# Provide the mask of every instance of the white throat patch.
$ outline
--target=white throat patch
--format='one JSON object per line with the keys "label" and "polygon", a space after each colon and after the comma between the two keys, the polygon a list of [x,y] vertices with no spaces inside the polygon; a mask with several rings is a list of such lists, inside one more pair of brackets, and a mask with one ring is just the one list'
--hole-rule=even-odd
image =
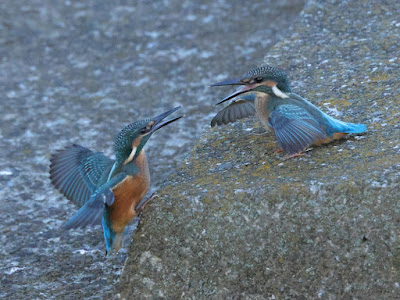
{"label": "white throat patch", "polygon": [[280,90],[277,86],[278,85],[274,85],[272,88],[273,93],[278,97],[283,98],[289,98],[289,96]]}
{"label": "white throat patch", "polygon": [[137,149],[137,147],[133,147],[131,152],[128,158],[124,161],[123,165],[125,165],[132,161],[134,156],[135,156]]}

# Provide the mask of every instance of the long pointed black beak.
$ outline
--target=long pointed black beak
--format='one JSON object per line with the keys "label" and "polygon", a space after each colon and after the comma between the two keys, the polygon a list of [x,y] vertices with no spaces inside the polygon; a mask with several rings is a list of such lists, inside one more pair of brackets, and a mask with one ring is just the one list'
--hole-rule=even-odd
{"label": "long pointed black beak", "polygon": [[152,126],[151,133],[152,133],[169,124],[176,121],[181,118],[183,117],[181,116],[180,116],[170,120],[164,121],[163,120],[170,115],[176,111],[181,108],[181,105],[161,114],[157,116],[153,119],[154,123],[153,128]]}
{"label": "long pointed black beak", "polygon": [[240,79],[229,79],[212,85],[210,86],[218,86],[237,85],[243,85],[245,86],[241,88],[236,91],[223,99],[214,105],[218,105],[239,95],[250,91],[255,85],[252,85],[246,84],[240,81]]}

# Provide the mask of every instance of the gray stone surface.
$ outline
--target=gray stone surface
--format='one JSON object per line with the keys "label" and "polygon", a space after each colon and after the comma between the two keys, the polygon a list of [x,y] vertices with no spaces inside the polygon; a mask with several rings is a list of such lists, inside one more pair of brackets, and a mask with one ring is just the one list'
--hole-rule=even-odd
{"label": "gray stone surface", "polygon": [[[303,157],[287,160],[272,151],[277,147],[273,136],[261,133],[260,123],[253,120],[207,130],[188,157],[160,193],[160,198],[147,211],[130,248],[129,258],[117,290],[121,298],[212,299],[400,299],[400,83],[400,18],[400,1],[309,1],[288,35],[268,52],[265,62],[286,69],[293,82],[293,90],[311,101],[332,115],[344,120],[367,123],[367,134],[315,148]],[[230,77],[240,75],[249,69],[243,64],[239,72],[231,66],[225,66]],[[213,88],[215,102],[233,89]]]}
{"label": "gray stone surface", "polygon": [[232,71],[239,72],[261,60],[269,48],[284,37],[302,7],[302,1],[287,1],[272,5],[273,1],[255,1],[244,5],[242,1],[101,1],[6,0],[0,2],[0,138],[0,196],[1,202],[0,299],[80,299],[109,298],[121,272],[134,226],[126,230],[125,245],[118,256],[108,259],[104,258],[104,244],[101,228],[61,232],[60,226],[76,211],[76,207],[53,189],[48,178],[49,156],[55,150],[75,142],[111,156],[114,135],[125,125],[137,119],[154,115],[180,104],[186,117],[177,123],[157,133],[148,146],[153,191],[158,189],[200,137],[201,131],[208,127],[217,91],[208,89],[208,84],[225,77]]}

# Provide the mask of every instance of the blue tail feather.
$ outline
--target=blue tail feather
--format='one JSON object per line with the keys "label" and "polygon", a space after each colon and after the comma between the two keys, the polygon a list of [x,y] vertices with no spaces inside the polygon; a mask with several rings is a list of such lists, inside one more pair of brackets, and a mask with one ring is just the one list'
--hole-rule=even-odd
{"label": "blue tail feather", "polygon": [[365,124],[364,124],[346,123],[347,127],[343,129],[346,131],[342,131],[340,132],[347,133],[362,133],[368,130]]}
{"label": "blue tail feather", "polygon": [[107,210],[105,208],[102,220],[103,231],[106,244],[106,251],[109,252],[112,248],[113,242],[116,236],[116,235],[115,231],[111,228],[111,223],[110,223]]}
{"label": "blue tail feather", "polygon": [[96,196],[91,196],[90,200],[75,213],[67,222],[64,226],[65,229],[82,228],[89,226],[99,225],[101,217],[102,216],[105,204],[101,201]]}
{"label": "blue tail feather", "polygon": [[354,134],[366,132],[368,127],[364,124],[348,123],[329,117],[329,122],[332,128],[329,130],[328,134],[331,134],[335,132],[350,133],[354,133]]}

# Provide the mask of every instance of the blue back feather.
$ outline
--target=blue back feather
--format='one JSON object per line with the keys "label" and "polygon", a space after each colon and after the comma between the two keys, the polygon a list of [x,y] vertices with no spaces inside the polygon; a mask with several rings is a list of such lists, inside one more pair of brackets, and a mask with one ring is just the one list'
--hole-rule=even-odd
{"label": "blue back feather", "polygon": [[338,120],[328,115],[322,111],[310,102],[298,95],[294,93],[289,93],[290,98],[300,101],[300,105],[312,114],[315,119],[322,125],[326,126],[326,134],[332,137],[333,133],[339,132],[346,133],[355,133],[353,134],[362,133],[368,130],[365,124],[361,124],[349,123]]}

